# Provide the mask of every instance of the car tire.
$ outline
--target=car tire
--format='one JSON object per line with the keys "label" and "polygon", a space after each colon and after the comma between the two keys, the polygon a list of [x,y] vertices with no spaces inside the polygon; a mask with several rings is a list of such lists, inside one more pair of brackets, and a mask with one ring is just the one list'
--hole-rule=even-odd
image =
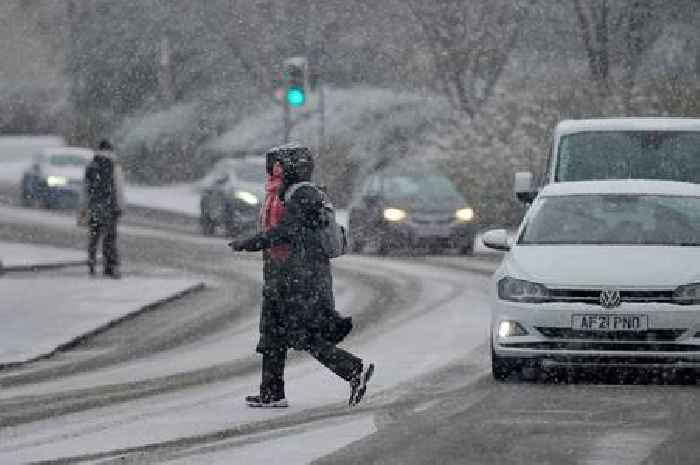
{"label": "car tire", "polygon": [[363,252],[365,246],[363,241],[359,239],[355,238],[351,236],[351,238],[349,242],[349,250],[351,253],[355,253],[359,254]]}
{"label": "car tire", "polygon": [[463,245],[465,246],[461,246],[458,250],[460,255],[471,256],[474,254],[474,249],[473,245]]}
{"label": "car tire", "polygon": [[47,194],[38,200],[38,203],[41,209],[54,209],[55,207],[55,201],[50,198]]}
{"label": "car tire", "polygon": [[381,256],[388,255],[390,251],[390,247],[388,242],[382,233],[375,233],[376,238],[371,242],[374,246],[374,253]]}
{"label": "car tire", "polygon": [[475,237],[465,237],[456,244],[458,253],[462,255],[470,256],[474,254]]}
{"label": "car tire", "polygon": [[23,188],[22,191],[20,198],[20,202],[21,206],[26,207],[31,207],[33,204],[33,200],[31,194],[25,189],[27,188]]}
{"label": "car tire", "polygon": [[365,238],[366,231],[365,231],[360,227],[358,227],[359,220],[357,220],[355,216],[352,212],[349,214],[348,227],[349,249],[350,253],[355,253],[360,254],[364,252],[366,243]]}
{"label": "car tire", "polygon": [[521,359],[508,357],[501,357],[497,356],[493,348],[491,350],[492,374],[493,378],[497,381],[505,381],[514,378],[517,380],[522,379],[522,369],[524,365],[523,361]]}
{"label": "car tire", "polygon": [[207,216],[200,216],[200,224],[202,232],[205,236],[210,236],[215,234],[216,228],[216,224],[212,219]]}
{"label": "car tire", "polygon": [[222,222],[227,235],[229,237],[233,238],[239,235],[242,231],[242,227],[239,213],[237,213],[235,205],[228,201],[224,203]]}

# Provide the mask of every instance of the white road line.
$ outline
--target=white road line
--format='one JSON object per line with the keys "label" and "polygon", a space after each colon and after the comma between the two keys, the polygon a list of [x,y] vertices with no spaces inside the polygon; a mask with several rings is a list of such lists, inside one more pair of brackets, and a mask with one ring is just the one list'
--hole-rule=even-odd
{"label": "white road line", "polygon": [[584,465],[636,465],[642,463],[658,445],[665,441],[670,434],[670,430],[660,429],[641,429],[608,433],[604,433],[590,448],[591,452],[580,463]]}

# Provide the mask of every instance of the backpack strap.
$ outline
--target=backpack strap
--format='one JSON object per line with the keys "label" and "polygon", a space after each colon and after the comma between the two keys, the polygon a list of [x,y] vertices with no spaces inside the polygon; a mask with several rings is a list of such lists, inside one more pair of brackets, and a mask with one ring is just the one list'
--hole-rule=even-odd
{"label": "backpack strap", "polygon": [[285,203],[289,202],[289,201],[297,190],[302,187],[309,186],[317,189],[314,183],[308,181],[304,181],[293,184],[289,187],[285,193],[284,200]]}

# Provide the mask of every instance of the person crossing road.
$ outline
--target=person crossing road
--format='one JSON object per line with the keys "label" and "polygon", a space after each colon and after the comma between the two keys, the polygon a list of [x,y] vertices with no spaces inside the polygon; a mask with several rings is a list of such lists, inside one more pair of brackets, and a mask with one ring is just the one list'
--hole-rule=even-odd
{"label": "person crossing road", "polygon": [[310,181],[314,166],[312,152],[304,146],[288,145],[272,149],[268,154],[268,197],[263,205],[261,220],[262,231],[255,236],[231,242],[230,247],[236,251],[264,251],[264,287],[260,328],[261,336],[256,349],[262,356],[262,377],[259,394],[246,397],[247,404],[254,407],[288,407],[284,386],[284,371],[288,349],[306,351],[350,385],[349,405],[356,405],[362,400],[374,371],[374,365],[337,346],[352,330],[352,318],[340,316],[335,308],[330,258],[323,253],[320,237],[323,197],[319,189],[312,185],[297,186],[288,200],[284,202],[286,191],[296,184]]}

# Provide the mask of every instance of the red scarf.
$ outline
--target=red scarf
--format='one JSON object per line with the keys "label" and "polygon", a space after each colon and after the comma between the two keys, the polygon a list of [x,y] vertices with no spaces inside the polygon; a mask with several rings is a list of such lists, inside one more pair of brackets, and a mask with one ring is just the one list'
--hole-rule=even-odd
{"label": "red scarf", "polygon": [[[266,194],[261,211],[260,218],[260,230],[265,231],[270,230],[281,222],[286,212],[283,202],[279,198],[278,193],[283,181],[283,172],[281,167],[277,164],[275,164],[271,175],[268,174],[265,187]],[[284,261],[288,258],[289,252],[289,248],[286,244],[270,247],[270,255],[273,260],[280,261]]]}

